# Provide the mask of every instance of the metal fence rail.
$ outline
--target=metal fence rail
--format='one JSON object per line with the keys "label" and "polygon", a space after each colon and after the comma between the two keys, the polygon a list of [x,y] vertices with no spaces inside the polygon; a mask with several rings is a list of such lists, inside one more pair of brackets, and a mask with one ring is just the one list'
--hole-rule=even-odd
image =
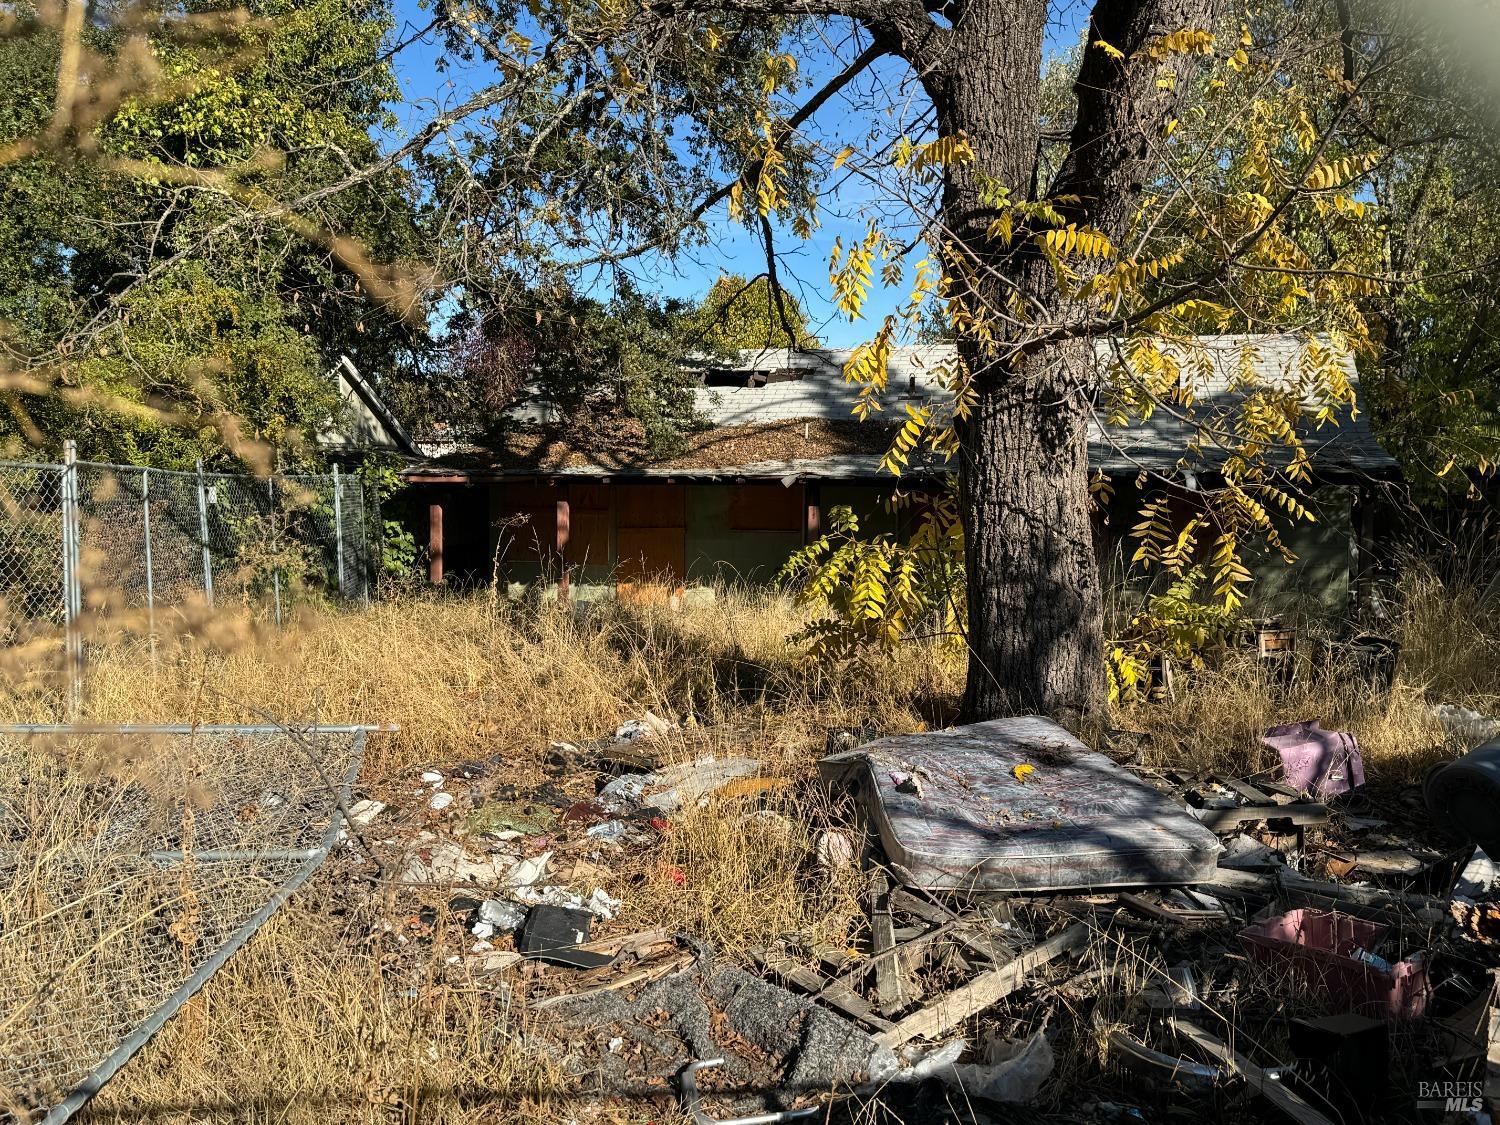
{"label": "metal fence rail", "polygon": [[0,727],[0,877],[0,1125],[36,1121],[58,1125],[82,1106],[288,898],[336,846],[369,727],[57,727]]}
{"label": "metal fence rail", "polygon": [[200,601],[210,606],[256,606],[280,620],[288,600],[313,595],[360,603],[369,601],[373,564],[361,481],[340,472],[272,476],[174,471],[76,461],[70,442],[62,465],[0,461],[0,648],[32,645],[42,662],[49,637],[55,641],[55,663],[67,669],[75,713],[81,688],[84,620],[105,620],[128,611],[143,616],[154,635],[158,609]]}

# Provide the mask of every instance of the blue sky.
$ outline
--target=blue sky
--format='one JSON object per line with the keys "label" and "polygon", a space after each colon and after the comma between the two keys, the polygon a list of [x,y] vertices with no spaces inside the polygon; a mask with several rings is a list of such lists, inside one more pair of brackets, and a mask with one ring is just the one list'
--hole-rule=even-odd
{"label": "blue sky", "polygon": [[[852,324],[833,306],[826,267],[836,237],[847,245],[864,234],[872,208],[879,203],[873,190],[850,181],[822,201],[822,226],[805,242],[786,229],[777,229],[778,272],[782,283],[800,299],[815,332],[831,346],[853,346],[869,338],[881,320],[905,295],[904,289],[876,289],[867,301],[862,319]],[[712,238],[708,246],[691,248],[670,259],[655,255],[636,260],[628,269],[641,289],[670,296],[699,299],[723,271],[752,276],[766,269],[761,241],[729,218],[724,204],[708,215]],[[881,107],[921,98],[911,90],[905,65],[893,59],[883,60],[825,106],[803,131],[830,151],[858,143],[879,120]],[[397,58],[397,70],[407,104],[397,108],[405,132],[420,126],[435,109],[461,101],[485,81],[483,70],[437,69],[441,45],[429,38],[406,47]],[[1054,0],[1047,45],[1049,55],[1075,45],[1087,9],[1086,0]],[[431,13],[414,0],[395,0],[398,40],[406,40],[431,21]],[[801,57],[809,88],[816,88],[840,65],[825,51]],[[601,273],[579,279],[601,297],[609,295],[610,275]],[[909,256],[907,273],[922,253],[920,249]]]}

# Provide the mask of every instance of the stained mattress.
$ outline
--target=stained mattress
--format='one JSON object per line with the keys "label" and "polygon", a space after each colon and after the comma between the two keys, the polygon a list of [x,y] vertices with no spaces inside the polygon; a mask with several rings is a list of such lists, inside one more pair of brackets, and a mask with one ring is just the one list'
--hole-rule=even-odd
{"label": "stained mattress", "polygon": [[1145,782],[1087,746],[1052,721],[1032,715],[880,740],[824,759],[819,765],[823,778],[853,790],[870,814],[888,858],[901,865],[914,885],[935,890],[1059,891],[1129,886],[1189,884],[1212,876],[1220,846],[1210,830]]}

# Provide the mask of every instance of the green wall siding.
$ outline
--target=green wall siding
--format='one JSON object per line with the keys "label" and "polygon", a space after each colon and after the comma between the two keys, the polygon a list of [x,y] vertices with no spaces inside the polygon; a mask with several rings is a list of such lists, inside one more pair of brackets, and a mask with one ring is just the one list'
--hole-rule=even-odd
{"label": "green wall siding", "polygon": [[[767,583],[773,581],[788,557],[802,546],[802,531],[744,531],[731,529],[729,513],[730,487],[717,485],[689,485],[687,491],[686,564],[688,581],[722,580]],[[802,486],[794,485],[799,495]]]}

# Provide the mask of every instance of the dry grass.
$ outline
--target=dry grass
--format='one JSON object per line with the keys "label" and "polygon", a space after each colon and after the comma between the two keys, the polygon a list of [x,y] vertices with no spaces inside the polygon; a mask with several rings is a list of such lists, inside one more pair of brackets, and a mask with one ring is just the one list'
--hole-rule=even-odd
{"label": "dry grass", "polygon": [[[356,612],[309,610],[281,633],[241,623],[204,628],[184,620],[178,637],[161,639],[153,662],[143,641],[119,642],[96,651],[89,714],[98,719],[244,721],[266,717],[398,723],[401,732],[371,739],[361,786],[377,795],[407,787],[418,768],[500,755],[518,787],[540,779],[549,741],[585,742],[650,709],[698,729],[671,745],[677,755],[712,752],[760,757],[768,774],[806,778],[831,726],[864,725],[906,731],[950,719],[963,671],[934,650],[916,649],[837,669],[809,667],[785,646],[799,615],[783,598],[725,589],[714,603],[685,609],[607,604],[572,609],[470,598],[409,597]],[[390,970],[388,945],[368,939],[384,925],[399,926],[408,907],[379,895],[349,915],[324,878],[261,933],[101,1096],[87,1119],[99,1121],[460,1122],[601,1118],[571,1101],[564,1064],[530,1037],[526,1013],[509,1008],[501,990],[430,987]],[[1308,668],[1289,690],[1267,683],[1252,660],[1234,660],[1188,684],[1176,700],[1116,716],[1116,722],[1152,733],[1143,755],[1150,764],[1243,771],[1268,765],[1257,735],[1272,722],[1313,717],[1357,731],[1373,778],[1410,779],[1446,747],[1428,708],[1438,698],[1483,708],[1500,706],[1500,634],[1495,607],[1417,577],[1408,582],[1400,634],[1405,657],[1395,690],[1379,697],[1337,668]],[[622,928],[670,924],[736,951],[795,930],[829,942],[847,938],[860,926],[857,877],[829,877],[812,861],[816,833],[835,813],[796,786],[768,797],[719,802],[678,816],[660,847],[620,866],[608,888],[627,902]],[[44,699],[13,692],[7,717],[34,718]],[[430,981],[450,950],[433,945]]]}
{"label": "dry grass", "polygon": [[[181,637],[163,639],[154,663],[142,639],[94,650],[87,709],[91,719],[128,721],[256,721],[267,715],[304,721],[396,723],[401,732],[372,742],[366,778],[409,770],[414,765],[502,753],[534,758],[553,740],[590,741],[646,709],[681,720],[691,715],[704,727],[727,722],[759,731],[757,739],[775,760],[822,745],[825,727],[857,722],[908,730],[955,696],[960,671],[921,649],[863,666],[826,670],[800,660],[785,643],[802,618],[786,599],[727,589],[711,604],[676,611],[663,604],[625,605],[609,602],[571,609],[473,598],[407,597],[357,612],[309,610],[282,632],[244,621],[216,625],[208,636],[195,623],[183,622]],[[7,718],[35,718],[43,701],[14,695]]]}
{"label": "dry grass", "polygon": [[1276,681],[1250,653],[1236,654],[1216,668],[1195,674],[1169,702],[1144,706],[1117,717],[1121,723],[1152,734],[1142,760],[1152,766],[1243,774],[1273,767],[1275,755],[1260,745],[1259,734],[1273,724],[1317,718],[1328,728],[1350,730],[1357,735],[1371,778],[1392,783],[1416,782],[1434,762],[1463,748],[1449,740],[1431,710],[1436,702],[1456,703],[1488,714],[1500,712],[1500,605],[1472,590],[1446,588],[1428,571],[1415,565],[1403,579],[1394,639],[1402,645],[1395,682],[1389,692],[1378,692],[1339,659],[1299,658],[1295,679],[1289,686]]}

